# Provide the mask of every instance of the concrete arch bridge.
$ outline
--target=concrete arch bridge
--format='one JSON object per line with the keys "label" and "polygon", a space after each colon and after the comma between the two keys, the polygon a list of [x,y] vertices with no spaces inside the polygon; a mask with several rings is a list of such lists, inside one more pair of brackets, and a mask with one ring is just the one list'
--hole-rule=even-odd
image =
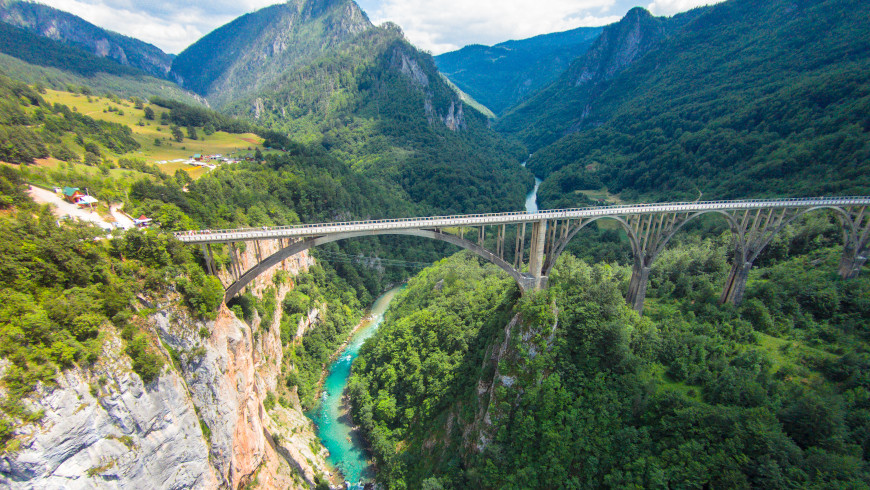
{"label": "concrete arch bridge", "polygon": [[[545,288],[550,271],[570,240],[584,227],[600,219],[615,220],[628,235],[633,258],[632,276],[626,300],[638,313],[642,311],[651,266],[671,239],[683,226],[702,215],[713,214],[725,220],[733,234],[734,260],[719,301],[738,304],[742,299],[749,271],[754,261],[778,232],[803,215],[820,210],[830,210],[838,217],[843,229],[844,249],[839,268],[840,275],[846,279],[856,276],[868,258],[870,233],[870,197],[827,197],[662,203],[551,210],[534,213],[519,212],[387,219],[224,230],[198,230],[175,233],[179,241],[202,246],[210,274],[216,273],[211,244],[230,244],[233,283],[226,288],[225,300],[235,296],[258,275],[289,257],[307,249],[330,242],[364,236],[390,235],[410,235],[447,242],[469,250],[500,267],[513,277],[523,291]],[[240,270],[235,243],[277,239],[280,244],[279,251],[267,257],[258,257],[259,263],[247,271]]]}

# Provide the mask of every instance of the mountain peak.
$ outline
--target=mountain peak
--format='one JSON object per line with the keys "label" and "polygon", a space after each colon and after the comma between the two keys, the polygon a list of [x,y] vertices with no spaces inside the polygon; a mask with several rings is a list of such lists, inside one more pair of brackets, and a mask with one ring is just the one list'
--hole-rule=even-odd
{"label": "mountain peak", "polygon": [[373,27],[364,12],[352,0],[291,0],[286,3],[273,5],[242,16],[223,26],[216,29],[183,51],[173,62],[172,71],[185,87],[207,97],[218,106],[243,97],[274,81],[285,69],[314,58],[331,47],[344,42]]}

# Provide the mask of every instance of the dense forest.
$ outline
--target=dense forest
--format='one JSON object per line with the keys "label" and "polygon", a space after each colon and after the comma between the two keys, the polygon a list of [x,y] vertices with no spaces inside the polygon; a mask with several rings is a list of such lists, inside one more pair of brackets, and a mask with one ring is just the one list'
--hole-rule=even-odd
{"label": "dense forest", "polygon": [[[580,191],[605,189],[627,200],[671,200],[691,198],[732,198],[752,196],[795,195],[866,194],[870,188],[867,177],[870,88],[868,49],[868,3],[849,0],[828,0],[821,2],[756,2],[735,0],[708,7],[612,79],[597,86],[597,95],[581,106],[569,104],[575,97],[574,79],[562,79],[538,94],[540,105],[499,123],[538,133],[549,131],[562,139],[537,151],[528,166],[546,179],[540,190],[544,207],[568,207],[589,202]],[[540,142],[528,132],[526,143],[534,149]]]}
{"label": "dense forest", "polygon": [[390,309],[385,322],[361,351],[350,386],[355,418],[368,438],[382,480],[391,488],[543,488],[557,484],[568,488],[705,486],[718,487],[863,487],[869,483],[870,429],[867,370],[870,357],[865,319],[870,317],[870,278],[844,281],[834,274],[840,252],[837,227],[824,215],[787,230],[772,246],[750,278],[746,301],[739,307],[717,304],[727,268],[728,235],[702,240],[689,232],[666,251],[655,266],[643,319],[624,304],[629,268],[613,263],[590,264],[566,254],[552,273],[548,291],[520,297],[510,278],[466,255],[454,256],[415,277]]}

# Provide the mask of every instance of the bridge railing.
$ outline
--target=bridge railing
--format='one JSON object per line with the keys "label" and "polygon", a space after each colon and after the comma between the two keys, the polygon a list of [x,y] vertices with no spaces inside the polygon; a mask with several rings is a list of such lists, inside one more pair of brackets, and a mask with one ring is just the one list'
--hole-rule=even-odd
{"label": "bridge railing", "polygon": [[523,211],[418,217],[396,218],[287,225],[269,227],[210,230],[210,229],[175,232],[176,237],[208,235],[212,236],[229,234],[275,232],[286,230],[301,230],[328,227],[343,227],[398,223],[439,222],[462,219],[487,218],[512,218],[522,216],[530,220],[566,217],[580,213],[601,214],[614,214],[621,211],[643,212],[648,209],[665,210],[673,208],[721,209],[751,207],[756,204],[777,207],[785,206],[842,205],[870,204],[870,196],[844,196],[838,197],[788,198],[711,201],[690,201],[663,203],[642,203],[549,210],[532,213]]}

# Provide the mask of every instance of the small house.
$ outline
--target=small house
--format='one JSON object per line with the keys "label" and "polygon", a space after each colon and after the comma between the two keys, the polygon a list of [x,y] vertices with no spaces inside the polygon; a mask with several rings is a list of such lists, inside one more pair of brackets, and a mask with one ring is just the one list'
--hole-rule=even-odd
{"label": "small house", "polygon": [[194,154],[193,157],[194,160],[198,161],[202,161],[203,157],[201,154]]}
{"label": "small house", "polygon": [[141,228],[145,228],[149,226],[152,221],[152,219],[151,218],[147,218],[145,215],[141,215],[139,218],[133,219],[133,222],[136,227]]}
{"label": "small house", "polygon": [[65,197],[69,202],[73,203],[77,203],[78,200],[86,194],[81,193],[79,188],[65,187],[63,189],[63,193]]}

